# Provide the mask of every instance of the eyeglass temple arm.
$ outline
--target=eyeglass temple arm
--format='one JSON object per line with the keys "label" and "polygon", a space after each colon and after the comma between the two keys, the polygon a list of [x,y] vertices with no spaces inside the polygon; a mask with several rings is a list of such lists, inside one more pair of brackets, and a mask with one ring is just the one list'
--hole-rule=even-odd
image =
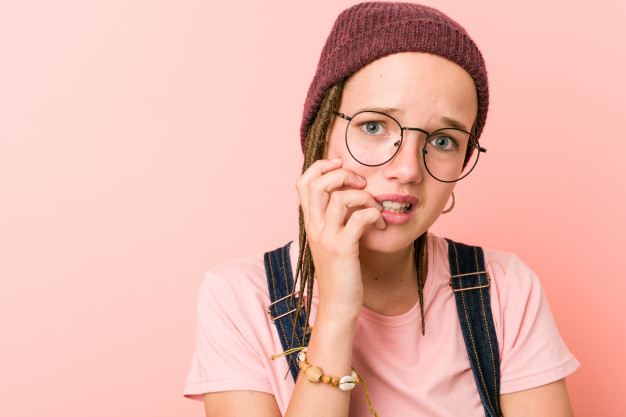
{"label": "eyeglass temple arm", "polygon": [[345,115],[345,114],[334,111],[333,112],[334,114],[346,120],[351,121],[352,119],[353,118]]}
{"label": "eyeglass temple arm", "polygon": [[469,145],[473,147],[479,151],[479,152],[486,153],[487,151],[487,149],[480,146],[477,139],[472,135],[473,139],[474,137],[475,144],[470,142]]}

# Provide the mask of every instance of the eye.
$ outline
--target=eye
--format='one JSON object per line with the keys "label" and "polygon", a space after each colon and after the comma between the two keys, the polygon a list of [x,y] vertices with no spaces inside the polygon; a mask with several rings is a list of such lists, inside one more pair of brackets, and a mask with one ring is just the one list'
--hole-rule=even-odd
{"label": "eye", "polygon": [[449,136],[445,134],[440,134],[430,140],[430,144],[443,151],[451,151],[457,149],[457,144],[456,140]]}
{"label": "eye", "polygon": [[373,135],[378,135],[383,134],[385,130],[383,124],[379,122],[373,121],[366,121],[368,122],[361,123],[359,126],[365,133]]}

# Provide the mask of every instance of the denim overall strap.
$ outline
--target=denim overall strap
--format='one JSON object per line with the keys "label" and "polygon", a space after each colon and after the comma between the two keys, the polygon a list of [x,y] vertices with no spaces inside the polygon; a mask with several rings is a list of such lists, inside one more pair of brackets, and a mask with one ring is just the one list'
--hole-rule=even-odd
{"label": "denim overall strap", "polygon": [[[276,326],[283,350],[286,351],[294,347],[307,346],[309,337],[304,338],[305,319],[304,314],[301,315],[295,328],[295,335],[293,335],[296,306],[299,305],[297,298],[292,299],[291,295],[294,289],[294,281],[289,254],[289,248],[292,242],[288,242],[285,246],[264,254],[264,260],[269,292],[271,303],[267,311]],[[296,359],[297,351],[286,356],[291,374],[296,381],[299,370]]]}
{"label": "denim overall strap", "polygon": [[449,247],[449,260],[451,273],[450,284],[455,295],[457,310],[467,351],[477,388],[487,417],[501,416],[499,396],[500,384],[500,368],[498,344],[491,309],[489,288],[490,280],[485,268],[483,250],[479,247],[469,246],[446,239]]}

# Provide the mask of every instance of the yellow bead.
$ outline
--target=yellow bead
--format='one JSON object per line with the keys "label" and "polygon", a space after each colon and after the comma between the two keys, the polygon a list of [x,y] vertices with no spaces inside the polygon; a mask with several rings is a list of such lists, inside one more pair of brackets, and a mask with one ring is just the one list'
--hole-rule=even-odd
{"label": "yellow bead", "polygon": [[329,384],[331,381],[331,377],[327,375],[324,375],[322,379],[322,380],[325,384]]}
{"label": "yellow bead", "polygon": [[338,386],[339,380],[337,377],[333,377],[331,380],[331,385],[334,386]]}
{"label": "yellow bead", "polygon": [[322,377],[323,373],[320,368],[316,367],[310,367],[310,368],[306,370],[307,379],[311,382],[319,382]]}

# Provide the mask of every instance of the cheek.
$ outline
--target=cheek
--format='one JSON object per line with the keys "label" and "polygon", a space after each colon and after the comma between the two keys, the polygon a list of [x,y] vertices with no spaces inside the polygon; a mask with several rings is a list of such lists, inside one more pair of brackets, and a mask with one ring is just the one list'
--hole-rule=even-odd
{"label": "cheek", "polygon": [[368,167],[361,164],[354,160],[350,154],[345,143],[345,127],[341,126],[341,123],[334,123],[329,132],[325,154],[325,158],[330,159],[338,157],[343,160],[343,168],[351,171],[365,178],[367,178],[377,171],[378,167]]}
{"label": "cheek", "polygon": [[368,190],[371,186],[374,180],[375,174],[381,169],[378,167],[368,167],[357,162],[350,154],[345,143],[343,132],[337,137],[331,137],[326,149],[326,158],[330,159],[339,157],[343,160],[342,168],[350,171],[366,179],[368,183],[365,189]]}
{"label": "cheek", "polygon": [[428,186],[425,194],[427,199],[426,204],[430,213],[430,216],[438,217],[444,209],[448,206],[449,200],[451,200],[451,194],[454,188],[454,184],[444,184],[433,179],[430,182],[430,188]]}
{"label": "cheek", "polygon": [[340,157],[345,160],[344,153],[348,155],[344,140],[344,131],[338,127],[337,123],[333,123],[329,132],[327,136],[327,143],[326,147],[325,158],[330,159],[337,157]]}

